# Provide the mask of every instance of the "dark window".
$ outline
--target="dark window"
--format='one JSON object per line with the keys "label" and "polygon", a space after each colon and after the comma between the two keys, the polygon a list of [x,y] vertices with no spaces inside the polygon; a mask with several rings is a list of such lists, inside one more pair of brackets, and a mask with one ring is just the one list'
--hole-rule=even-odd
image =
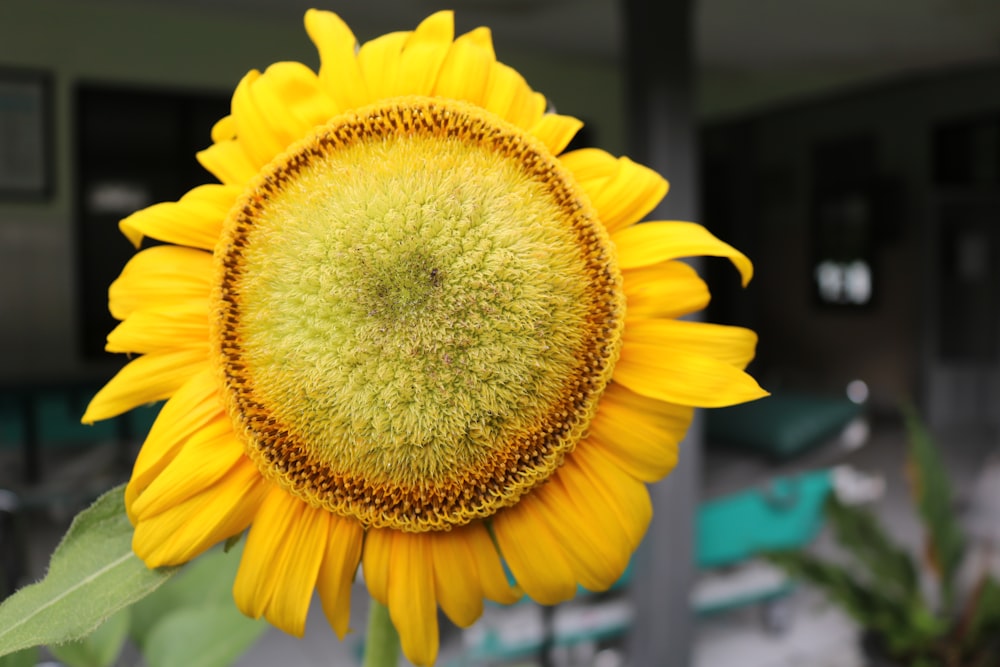
{"label": "dark window", "polygon": [[935,185],[950,187],[967,187],[1000,183],[1000,115],[986,115],[940,123],[932,130],[932,175]]}
{"label": "dark window", "polygon": [[217,180],[196,163],[195,152],[209,146],[211,125],[229,112],[229,95],[204,94],[170,91],[153,91],[90,84],[81,86],[76,90],[77,188],[75,213],[76,231],[78,311],[81,353],[86,359],[104,356],[105,336],[117,324],[108,312],[107,289],[135,250],[118,230],[118,221],[137,209],[159,202],[176,200],[192,187]]}
{"label": "dark window", "polygon": [[813,155],[813,196],[811,225],[813,249],[810,279],[814,287],[814,294],[818,303],[833,306],[868,306],[874,301],[876,284],[875,265],[875,230],[884,211],[880,211],[876,144],[873,137],[864,135],[823,143],[817,146]]}

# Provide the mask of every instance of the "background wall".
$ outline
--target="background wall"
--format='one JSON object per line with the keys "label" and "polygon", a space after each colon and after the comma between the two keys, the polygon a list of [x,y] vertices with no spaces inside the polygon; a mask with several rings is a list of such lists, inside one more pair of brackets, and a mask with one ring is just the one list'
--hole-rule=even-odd
{"label": "background wall", "polygon": [[[714,219],[710,214],[718,206],[706,201],[706,223],[749,251],[758,271],[751,288],[752,310],[734,316],[758,329],[761,341],[759,364],[766,385],[838,389],[856,377],[870,383],[876,403],[888,405],[903,397],[927,400],[933,413],[944,414],[957,408],[943,403],[963,401],[963,378],[944,367],[937,352],[941,222],[937,212],[942,197],[954,194],[933,183],[932,134],[938,124],[979,115],[1000,114],[1000,68],[979,67],[893,82],[713,125],[705,129],[705,160],[728,164],[735,177],[727,195],[733,197]],[[899,188],[899,195],[882,214],[875,253],[876,290],[871,307],[850,309],[819,306],[814,296],[811,225],[815,190],[814,151],[819,144],[842,141],[858,134],[874,138],[876,164],[856,167],[873,170]],[[987,183],[981,191],[959,196],[979,197],[998,190],[996,183]],[[995,312],[975,315],[982,318],[998,317]],[[982,370],[995,377],[995,367]]]}

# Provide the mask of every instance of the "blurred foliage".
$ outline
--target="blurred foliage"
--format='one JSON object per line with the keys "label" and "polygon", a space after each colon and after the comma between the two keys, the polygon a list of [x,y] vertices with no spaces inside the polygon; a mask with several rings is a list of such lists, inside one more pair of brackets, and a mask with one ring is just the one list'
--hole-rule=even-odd
{"label": "blurred foliage", "polygon": [[38,582],[24,587],[0,604],[0,667],[28,667],[37,665],[42,645],[62,664],[71,667],[108,667],[140,657],[145,667],[227,667],[252,645],[268,627],[265,622],[244,617],[237,609],[230,593],[243,550],[239,535],[180,568],[149,569],[132,553],[133,530],[124,510],[123,487],[116,487],[100,497],[77,517],[52,556],[47,574]]}
{"label": "blurred foliage", "polygon": [[903,410],[909,438],[909,459],[907,463],[907,473],[911,494],[926,531],[925,551],[927,564],[937,576],[946,614],[956,614],[955,603],[954,578],[965,553],[965,541],[953,509],[953,498],[947,473],[929,432],[912,408],[907,407]]}
{"label": "blurred foliage", "polygon": [[30,647],[18,651],[0,656],[0,667],[34,667],[38,664],[40,651],[37,647]]}
{"label": "blurred foliage", "polygon": [[188,564],[175,576],[148,596],[124,609],[83,639],[48,648],[58,660],[69,667],[110,667],[115,664],[130,640],[147,667],[227,667],[252,646],[269,627],[264,621],[247,618],[239,612],[232,600],[231,589],[243,546],[234,540],[230,549],[216,548]]}
{"label": "blurred foliage", "polygon": [[[123,609],[153,592],[172,577],[177,568],[149,569],[132,551],[131,543],[133,530],[124,510],[123,487],[119,486],[107,492],[77,516],[51,556],[48,571],[41,580],[20,589],[0,604],[0,656],[38,645],[60,645],[84,640]],[[104,651],[104,643],[99,646],[82,645],[75,647],[95,660],[101,656],[90,654],[91,649]],[[122,621],[115,619],[111,628],[119,627]],[[116,633],[104,629],[113,638]],[[100,642],[110,641],[99,635]]]}
{"label": "blurred foliage", "polygon": [[[834,537],[847,557],[846,563],[828,561],[800,549],[769,553],[768,558],[791,576],[815,585],[859,623],[878,652],[906,667],[996,667],[1000,662],[1000,584],[985,571],[981,572],[976,587],[961,599],[956,588],[957,573],[967,554],[967,545],[956,516],[950,482],[937,449],[925,425],[911,407],[903,409],[908,437],[907,477],[914,506],[924,529],[925,549],[917,556],[895,544],[871,511],[843,504],[831,496],[825,509]],[[921,576],[931,583],[930,590],[921,591]]]}
{"label": "blurred foliage", "polygon": [[116,663],[126,641],[130,623],[130,609],[126,607],[109,618],[93,632],[84,638],[56,645],[51,645],[49,649],[53,656],[62,663],[74,667],[107,667]]}

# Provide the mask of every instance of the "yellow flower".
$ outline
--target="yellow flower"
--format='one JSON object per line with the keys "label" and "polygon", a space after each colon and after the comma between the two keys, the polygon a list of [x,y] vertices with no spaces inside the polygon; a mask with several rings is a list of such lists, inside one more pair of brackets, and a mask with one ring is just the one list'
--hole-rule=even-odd
{"label": "yellow flower", "polygon": [[[146,236],[166,243],[138,251],[110,288],[110,311],[123,322],[107,337],[109,351],[139,354],[94,397],[83,421],[107,419],[142,404],[168,398],[139,455],[125,495],[137,553],[151,568],[187,562],[220,541],[250,528],[233,592],[240,610],[301,636],[312,591],[318,590],[327,619],[341,638],[348,629],[350,587],[360,561],[371,596],[387,605],[410,661],[433,664],[438,649],[437,606],[461,627],[476,621],[485,599],[508,603],[523,593],[546,605],[569,599],[578,585],[602,591],[620,577],[648,524],[652,510],[645,485],[669,473],[695,406],[725,406],[765,395],[743,369],[754,354],[755,335],[748,330],[677,319],[708,304],[706,285],[680,258],[699,255],[727,256],[749,281],[750,261],[694,223],[640,221],[666,193],[667,182],[647,168],[595,149],[562,152],[582,123],[546,110],[546,101],[514,70],[496,61],[489,32],[483,27],[454,39],[451,12],[434,13],[413,31],[388,34],[356,48],[355,36],[335,14],[312,10],[304,23],[322,58],[318,75],[299,63],[279,63],[243,78],[199,162],[222,182],[196,187],[177,202],[157,204],[121,221],[121,230],[139,247]],[[517,582],[509,586],[504,562]]]}

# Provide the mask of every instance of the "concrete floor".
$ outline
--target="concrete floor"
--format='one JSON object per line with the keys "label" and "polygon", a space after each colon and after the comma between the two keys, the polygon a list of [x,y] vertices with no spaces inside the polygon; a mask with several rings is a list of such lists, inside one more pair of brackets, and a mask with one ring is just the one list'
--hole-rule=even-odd
{"label": "concrete floor", "polygon": [[[816,592],[801,588],[785,600],[785,611],[791,620],[787,630],[779,634],[767,631],[758,607],[748,607],[699,619],[694,644],[692,667],[863,667],[864,663],[854,647],[858,629],[844,615],[824,603]],[[897,424],[876,424],[866,445],[854,451],[822,451],[789,468],[713,450],[706,455],[707,492],[714,495],[761,481],[775,472],[793,472],[797,468],[847,463],[863,471],[880,473],[886,480],[886,494],[875,507],[893,535],[913,549],[920,548],[920,525],[910,509],[902,471],[906,438]],[[38,502],[45,497],[55,499],[45,509],[31,512],[29,579],[44,573],[47,557],[67,521],[77,509],[78,496],[66,489],[86,490],[96,485],[112,483],[121,470],[115,467],[117,452],[111,445],[81,454],[46,459],[46,483],[27,494]],[[304,639],[299,640],[272,629],[235,664],[239,667],[319,667],[359,665],[361,632],[354,633],[340,643],[326,624],[315,600]],[[990,456],[1000,454],[1000,440],[989,432],[955,431],[941,435],[941,447],[961,503],[971,491],[971,484]],[[574,651],[563,650],[553,662],[560,667],[624,667],[623,654],[613,641]],[[518,662],[470,662],[462,659],[462,634],[454,629],[445,629],[439,664],[446,667],[490,667],[501,664],[527,666],[541,663],[531,659]],[[364,628],[366,613],[366,594],[360,583],[353,595],[352,628]],[[6,461],[0,461],[0,485],[6,477],[16,477],[17,467],[8,452]],[[821,534],[814,547],[821,550],[831,549],[829,535]]]}

